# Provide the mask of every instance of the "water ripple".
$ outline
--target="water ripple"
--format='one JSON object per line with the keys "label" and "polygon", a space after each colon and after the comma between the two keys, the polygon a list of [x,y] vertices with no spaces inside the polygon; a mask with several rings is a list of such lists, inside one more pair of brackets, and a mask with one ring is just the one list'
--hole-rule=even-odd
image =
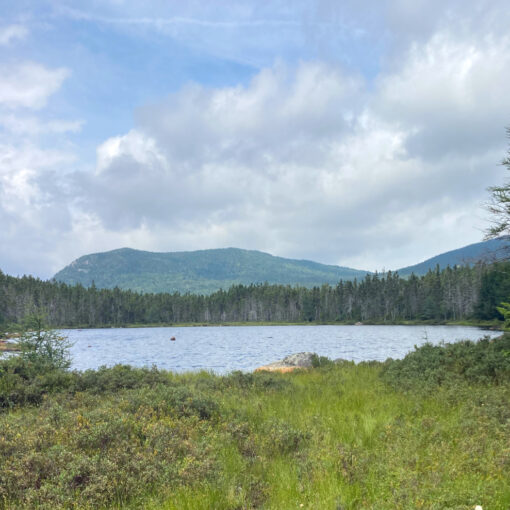
{"label": "water ripple", "polygon": [[[73,344],[71,351],[73,362],[72,368],[83,370],[104,365],[111,366],[120,363],[136,366],[153,366],[178,372],[193,370],[211,370],[217,373],[225,373],[235,370],[251,371],[257,367],[275,361],[295,352],[310,351],[332,358],[342,358],[355,361],[376,360],[383,361],[389,357],[402,358],[416,346],[428,342],[436,344],[442,341],[453,342],[465,339],[475,340],[485,335],[497,336],[501,333],[471,327],[455,326],[266,326],[240,327],[210,327],[172,327],[162,328],[61,330]],[[177,341],[171,341],[170,337],[175,337]]]}

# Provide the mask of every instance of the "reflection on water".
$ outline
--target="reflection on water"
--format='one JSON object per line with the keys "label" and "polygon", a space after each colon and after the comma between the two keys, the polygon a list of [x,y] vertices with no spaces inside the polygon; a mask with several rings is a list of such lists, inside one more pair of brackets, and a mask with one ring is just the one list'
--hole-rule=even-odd
{"label": "reflection on water", "polygon": [[[175,327],[157,328],[66,330],[61,331],[74,344],[72,348],[73,368],[81,370],[120,363],[136,366],[153,366],[174,371],[211,370],[217,373],[225,373],[234,370],[250,371],[259,366],[275,361],[293,353],[309,351],[332,358],[342,358],[358,362],[365,360],[384,360],[388,358],[402,358],[417,345],[425,343],[453,342],[465,339],[475,340],[485,335],[498,336],[499,332],[483,331],[477,328],[457,326],[254,326],[250,327]],[[177,341],[170,341],[171,337],[175,337]]]}

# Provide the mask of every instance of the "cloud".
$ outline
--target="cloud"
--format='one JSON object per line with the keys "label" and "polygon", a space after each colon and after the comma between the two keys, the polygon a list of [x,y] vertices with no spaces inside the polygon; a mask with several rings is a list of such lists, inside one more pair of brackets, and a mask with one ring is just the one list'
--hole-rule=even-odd
{"label": "cloud", "polygon": [[148,13],[146,6],[134,1],[116,2],[101,2],[84,9],[81,3],[70,0],[54,8],[62,17],[105,27],[109,30],[129,34],[136,37],[157,37],[160,41],[171,40],[195,53],[257,69],[270,66],[279,58],[296,61],[300,58],[310,58],[319,54],[332,60],[347,59],[344,44],[350,45],[363,37],[364,32],[358,25],[354,26],[345,19],[309,16],[310,3],[305,1],[285,2],[254,2],[250,0],[237,1],[228,0],[214,3],[184,2],[155,2]]}
{"label": "cloud", "polygon": [[[2,141],[0,168],[0,239],[9,268],[34,267],[47,276],[81,254],[125,246],[164,251],[234,246],[264,250],[279,255],[371,269],[397,268],[482,238],[484,189],[499,180],[502,170],[496,165],[505,152],[504,126],[509,124],[510,40],[506,33],[510,17],[505,1],[464,2],[432,0],[428,2],[381,1],[309,2],[285,3],[220,2],[213,7],[197,4],[155,3],[149,17],[136,1],[93,2],[84,15],[68,10],[66,16],[82,16],[80,22],[101,22],[103,30],[125,30],[133,38],[153,31],[210,54],[249,61],[260,68],[235,86],[191,83],[134,110],[134,124],[98,143],[94,169],[76,169],[68,134],[79,133],[81,122],[47,118],[45,107],[70,73],[65,67],[51,69],[36,63],[0,64],[0,124],[7,138]],[[45,132],[55,145],[41,146],[36,142]],[[62,4],[80,7],[77,1]]]}
{"label": "cloud", "polygon": [[501,146],[501,129],[509,121],[510,97],[505,91],[510,80],[510,37],[506,36],[496,39],[491,35],[459,41],[450,32],[437,32],[426,44],[420,45],[415,44],[406,52],[399,71],[380,78],[376,110],[384,118],[393,120],[414,133],[409,139],[407,146],[411,153],[417,154],[426,159],[437,158],[454,151],[467,157],[482,150]]}
{"label": "cloud", "polygon": [[[97,172],[92,176],[84,177],[90,209],[100,211],[105,222],[111,226],[138,226],[146,221],[159,222],[187,221],[213,213],[211,217],[224,217],[235,205],[239,212],[251,210],[255,204],[269,203],[279,191],[278,184],[286,181],[295,186],[294,179],[312,180],[317,163],[328,158],[328,147],[349,125],[349,109],[357,107],[352,100],[360,86],[357,80],[343,76],[338,70],[315,64],[304,64],[294,71],[278,66],[257,75],[249,86],[210,90],[195,86],[187,87],[161,104],[145,107],[138,112],[140,127],[124,136],[111,139],[99,148]],[[126,215],[126,203],[130,209]]]}
{"label": "cloud", "polygon": [[[54,136],[79,131],[82,123],[78,121],[67,121],[59,119],[44,120],[42,111],[33,114],[33,110],[42,110],[46,105],[50,96],[56,93],[69,73],[65,68],[51,69],[33,62],[23,62],[19,64],[0,63],[0,186],[0,244],[2,248],[1,269],[14,274],[22,274],[33,268],[46,276],[51,276],[54,252],[74,228],[73,197],[66,188],[63,177],[75,163],[76,159],[66,139],[61,144]],[[47,143],[40,143],[43,136]]]}
{"label": "cloud", "polygon": [[34,62],[24,62],[20,64],[10,64],[0,63],[0,106],[9,109],[24,108],[39,109],[45,106],[49,97],[59,89],[64,81],[70,74],[69,70],[64,68],[51,69]]}
{"label": "cloud", "polygon": [[[427,47],[412,52],[399,69],[383,77],[372,92],[362,79],[331,65],[303,62],[295,69],[280,65],[260,71],[247,86],[212,89],[191,85],[158,103],[141,108],[137,113],[137,127],[125,135],[107,140],[99,149],[96,173],[79,176],[84,208],[108,230],[125,232],[145,228],[167,231],[174,248],[184,249],[234,245],[262,249],[282,255],[305,257],[332,263],[349,263],[370,269],[403,265],[427,246],[424,237],[435,235],[446,249],[474,239],[473,218],[485,189],[487,175],[481,172],[498,160],[495,144],[480,143],[470,151],[468,160],[462,152],[464,140],[433,157],[413,150],[416,135],[437,128],[450,92],[466,95],[474,90],[475,97],[448,113],[452,124],[465,129],[463,112],[485,89],[468,86],[476,79],[472,76],[452,84],[452,75],[444,70],[444,46],[432,40]],[[500,65],[472,70],[491,74],[483,79],[502,80]],[[447,55],[453,69],[470,56],[459,50]],[[432,73],[429,83],[415,83],[412,79],[423,67],[423,76]],[[394,246],[406,244],[405,257],[396,255]],[[425,253],[432,255],[441,249],[436,247]],[[487,119],[494,119],[494,111],[487,112]],[[196,234],[190,244],[190,231]]]}
{"label": "cloud", "polygon": [[69,210],[69,200],[59,183],[59,169],[70,165],[74,160],[73,156],[60,151],[45,149],[29,144],[16,145],[0,143],[0,215],[2,227],[0,231],[0,243],[2,247],[2,256],[3,268],[7,267],[13,272],[22,274],[30,262],[36,267],[45,267],[48,262],[40,260],[42,255],[51,253],[62,234],[71,229],[71,216]]}
{"label": "cloud", "polygon": [[10,44],[16,40],[22,40],[26,38],[29,32],[27,28],[21,25],[15,25],[11,25],[0,27],[0,46],[6,46]]}
{"label": "cloud", "polygon": [[24,116],[16,115],[12,114],[0,114],[0,126],[5,130],[15,135],[24,135],[33,136],[43,134],[53,134],[78,133],[81,129],[83,125],[83,121],[71,121],[57,120],[45,121],[33,116]]}

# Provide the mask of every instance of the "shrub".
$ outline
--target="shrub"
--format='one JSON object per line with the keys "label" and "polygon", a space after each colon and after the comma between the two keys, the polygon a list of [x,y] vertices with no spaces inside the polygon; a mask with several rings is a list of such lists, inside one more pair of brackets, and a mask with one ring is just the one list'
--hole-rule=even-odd
{"label": "shrub", "polygon": [[121,390],[142,388],[165,384],[173,384],[168,373],[152,368],[135,368],[124,365],[117,365],[110,368],[102,367],[97,370],[88,370],[84,372],[70,371],[36,363],[24,356],[12,356],[0,362],[0,408],[11,408],[17,406],[40,404],[46,394],[64,393],[73,394],[77,392],[87,392],[93,395],[99,394],[114,393]]}
{"label": "shrub", "polygon": [[319,356],[318,354],[314,353],[311,359],[313,369],[314,368],[320,368],[331,367],[335,365],[335,362],[329,358],[325,356]]}
{"label": "shrub", "polygon": [[289,385],[289,381],[278,374],[262,371],[263,372],[247,373],[239,371],[235,371],[221,379],[224,387],[235,389],[250,390],[254,389],[269,390],[281,390]]}
{"label": "shrub", "polygon": [[272,452],[276,451],[282,454],[289,454],[298,451],[304,442],[309,439],[309,434],[300,430],[281,420],[273,420],[268,423],[264,432],[268,447]]}
{"label": "shrub", "polygon": [[390,360],[383,365],[382,375],[388,382],[394,386],[406,389],[411,387],[437,385],[461,379],[471,382],[487,383],[492,382],[499,383],[510,379],[510,335],[506,334],[495,339],[485,337],[476,342],[466,341],[449,344],[433,345],[428,343],[416,349],[401,360]]}
{"label": "shrub", "polygon": [[22,357],[18,356],[13,356],[0,362],[0,408],[11,408],[15,406],[30,405],[37,405],[41,403],[45,394],[54,393],[61,391],[66,391],[75,385],[76,374],[62,370],[56,369],[49,369],[45,371],[38,369],[34,369],[34,365]]}
{"label": "shrub", "polygon": [[20,337],[18,344],[21,350],[19,356],[24,360],[28,362],[30,367],[37,373],[44,372],[50,370],[64,370],[69,368],[71,364],[69,350],[71,346],[70,342],[64,337],[60,335],[54,330],[48,329],[42,316],[37,315],[28,317],[25,324],[25,330]]}
{"label": "shrub", "polygon": [[148,408],[160,416],[171,415],[175,415],[179,417],[189,417],[194,416],[203,420],[207,420],[213,417],[217,412],[219,408],[217,402],[205,396],[197,391],[191,391],[188,387],[182,386],[168,386],[160,385],[153,388],[145,388],[129,394],[128,397],[129,407],[132,412],[136,412]]}
{"label": "shrub", "polygon": [[77,375],[77,391],[89,391],[96,394],[108,392],[114,392],[123,389],[132,389],[147,386],[153,386],[164,383],[169,383],[170,379],[166,373],[154,367],[150,369],[146,368],[135,368],[128,365],[122,365],[118,364],[110,368],[103,366],[96,370],[88,370]]}

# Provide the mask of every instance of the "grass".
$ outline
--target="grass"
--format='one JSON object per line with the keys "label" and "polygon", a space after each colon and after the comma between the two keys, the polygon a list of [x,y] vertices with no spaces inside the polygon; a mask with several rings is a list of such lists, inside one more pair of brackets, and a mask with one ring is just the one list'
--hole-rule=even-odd
{"label": "grass", "polygon": [[[55,383],[55,376],[45,375],[54,385],[31,382],[31,397],[38,388],[42,395],[36,406],[19,400],[0,414],[0,508],[146,508],[150,510],[219,509],[413,509],[418,508],[467,510],[481,504],[484,509],[509,510],[510,499],[510,336],[491,341],[420,349],[401,362],[328,364],[321,368],[284,374],[268,373],[245,374],[238,372],[222,377],[205,372],[179,375],[162,371],[124,367],[69,374]],[[14,384],[0,392],[17,390]]]}

